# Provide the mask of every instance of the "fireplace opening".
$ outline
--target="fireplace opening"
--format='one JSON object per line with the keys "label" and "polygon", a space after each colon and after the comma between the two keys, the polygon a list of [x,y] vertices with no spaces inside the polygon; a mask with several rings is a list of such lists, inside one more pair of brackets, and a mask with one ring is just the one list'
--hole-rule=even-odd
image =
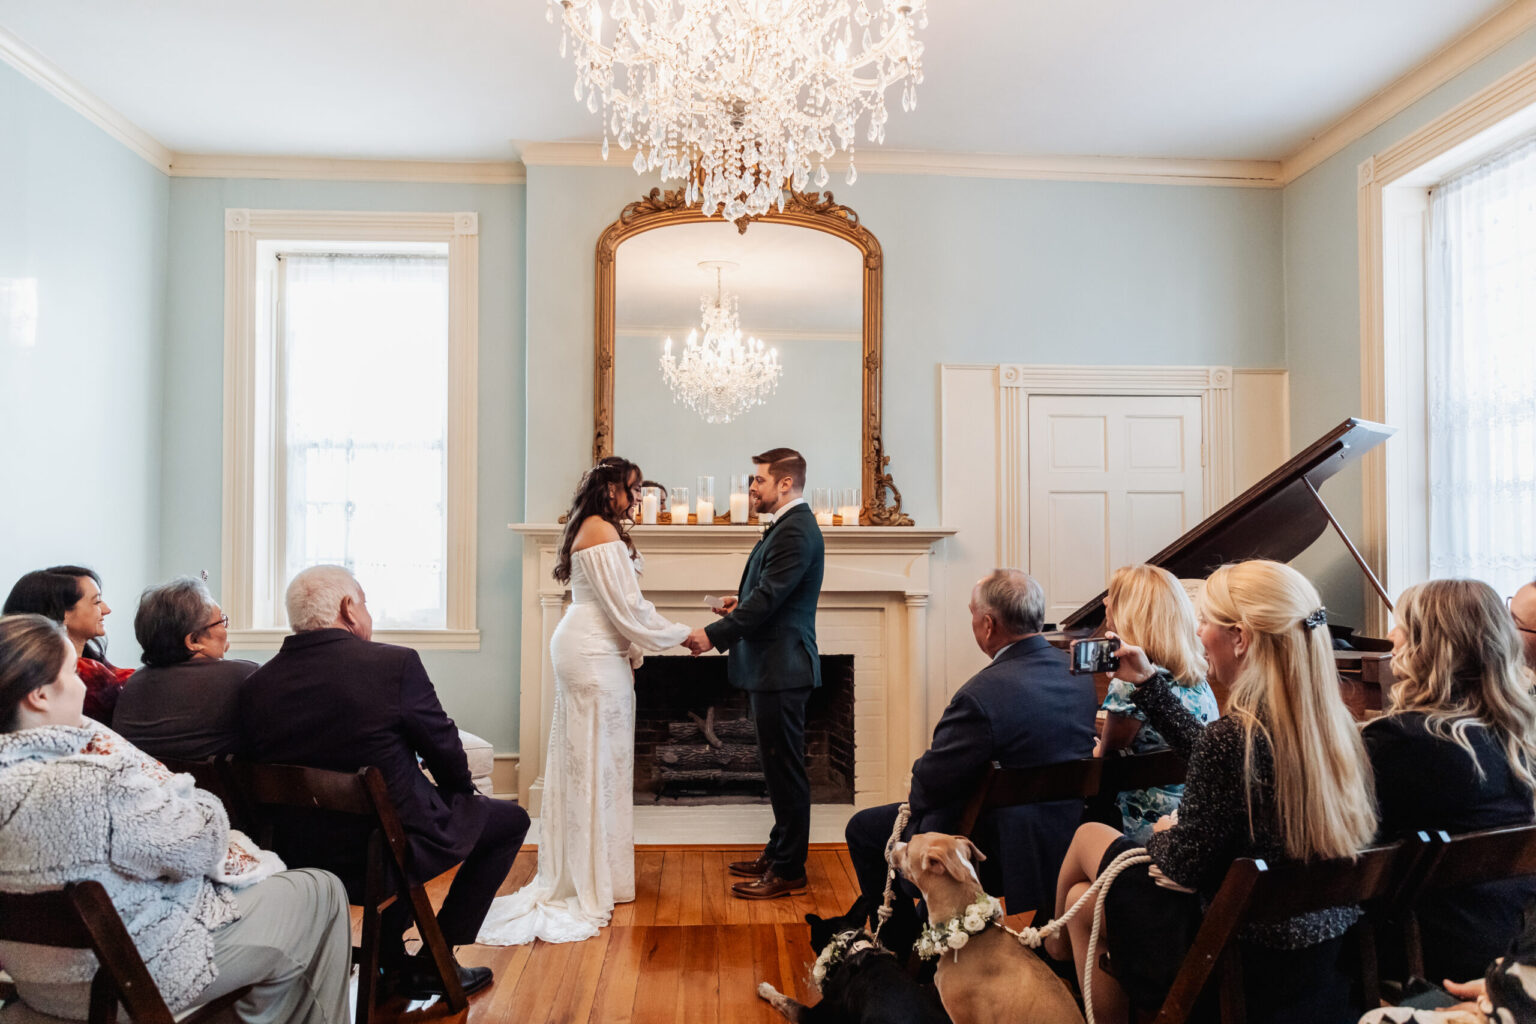
{"label": "fireplace opening", "polygon": [[[726,657],[650,656],[636,672],[636,715],[634,797],[636,804],[718,804],[768,802],[746,693],[728,685]],[[813,803],[852,803],[854,798],[854,656],[825,654],[821,658],[822,686],[814,691],[807,704],[806,756]]]}

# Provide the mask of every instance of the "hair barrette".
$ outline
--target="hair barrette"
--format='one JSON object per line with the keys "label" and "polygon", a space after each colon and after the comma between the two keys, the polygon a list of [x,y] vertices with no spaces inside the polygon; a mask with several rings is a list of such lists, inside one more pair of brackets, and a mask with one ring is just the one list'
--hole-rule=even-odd
{"label": "hair barrette", "polygon": [[1309,631],[1325,625],[1327,621],[1325,607],[1320,607],[1304,617],[1303,626]]}
{"label": "hair barrette", "polygon": [[202,569],[198,572],[202,582],[207,583],[209,579],[208,573],[206,569]]}

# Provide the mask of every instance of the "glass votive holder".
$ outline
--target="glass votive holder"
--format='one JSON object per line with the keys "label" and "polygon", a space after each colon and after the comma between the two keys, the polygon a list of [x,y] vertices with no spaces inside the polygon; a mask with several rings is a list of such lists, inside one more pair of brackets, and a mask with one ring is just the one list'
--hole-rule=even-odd
{"label": "glass votive holder", "polygon": [[844,488],[839,491],[837,512],[840,518],[840,526],[855,526],[859,524],[862,503],[860,496],[861,492],[860,488]]}
{"label": "glass votive holder", "polygon": [[639,505],[640,515],[639,522],[643,525],[656,525],[659,520],[659,514],[662,502],[662,489],[658,486],[643,486],[641,490],[641,497]]}
{"label": "glass votive holder", "polygon": [[715,512],[714,477],[701,475],[697,479],[698,494],[696,498],[695,509],[698,525],[710,525],[714,522]]}
{"label": "glass votive holder", "polygon": [[751,512],[749,492],[752,476],[744,474],[735,474],[730,477],[731,491],[729,497],[730,520],[733,525],[749,524]]}
{"label": "glass votive holder", "polygon": [[834,514],[833,492],[831,488],[813,488],[812,493],[811,507],[819,525],[832,526],[834,522]]}
{"label": "glass votive holder", "polygon": [[668,490],[671,521],[672,525],[687,525],[690,508],[690,493],[687,487],[673,487]]}

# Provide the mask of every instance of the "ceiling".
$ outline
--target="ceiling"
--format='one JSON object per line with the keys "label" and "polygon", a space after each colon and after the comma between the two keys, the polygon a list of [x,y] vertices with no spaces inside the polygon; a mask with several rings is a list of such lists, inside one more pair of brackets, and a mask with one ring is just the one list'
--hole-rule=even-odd
{"label": "ceiling", "polygon": [[[182,153],[438,160],[509,160],[521,156],[521,142],[600,139],[597,119],[573,99],[574,68],[558,54],[560,28],[546,23],[541,0],[15,0],[0,0],[0,24],[168,148]],[[1031,156],[1101,156],[1280,160],[1463,33],[1507,5],[1502,0],[931,0],[919,109],[907,115],[896,105],[887,128],[887,149]]]}
{"label": "ceiling", "polygon": [[661,334],[671,331],[679,344],[700,321],[700,297],[715,292],[715,273],[698,267],[701,260],[730,260],[738,265],[723,272],[723,291],[738,296],[741,330],[771,341],[793,336],[818,339],[858,340],[862,323],[863,260],[860,251],[841,237],[782,224],[753,223],[743,235],[729,222],[678,225],[645,232],[624,241],[617,249],[615,264],[616,330],[620,333]]}

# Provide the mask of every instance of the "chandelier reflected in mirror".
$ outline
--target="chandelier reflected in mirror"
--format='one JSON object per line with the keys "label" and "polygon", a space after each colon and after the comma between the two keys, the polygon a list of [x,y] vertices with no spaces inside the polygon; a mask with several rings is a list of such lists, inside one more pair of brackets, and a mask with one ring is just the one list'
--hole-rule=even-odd
{"label": "chandelier reflected in mirror", "polygon": [[775,348],[765,350],[762,340],[744,336],[739,324],[737,297],[723,292],[723,273],[738,266],[730,260],[700,261],[699,268],[716,272],[715,296],[701,296],[702,336],[698,330],[691,331],[677,358],[672,354],[673,338],[666,337],[660,365],[662,375],[675,399],[699,415],[708,424],[728,423],[756,405],[762,404],[776,389],[782,371]]}
{"label": "chandelier reflected in mirror", "polygon": [[827,160],[841,150],[849,155],[847,183],[857,180],[853,161],[859,119],[868,112],[866,141],[883,143],[886,121],[885,90],[901,82],[903,110],[915,108],[923,48],[915,30],[927,27],[925,0],[607,0],[548,0],[547,19],[561,11],[563,56],[574,41],[575,97],[603,119],[603,158],[607,159],[610,137],[624,150],[633,149],[636,173],[659,170],[664,179],[687,180],[686,199],[733,222],[782,206],[784,189],[803,192],[812,180],[818,189],[828,182]]}

